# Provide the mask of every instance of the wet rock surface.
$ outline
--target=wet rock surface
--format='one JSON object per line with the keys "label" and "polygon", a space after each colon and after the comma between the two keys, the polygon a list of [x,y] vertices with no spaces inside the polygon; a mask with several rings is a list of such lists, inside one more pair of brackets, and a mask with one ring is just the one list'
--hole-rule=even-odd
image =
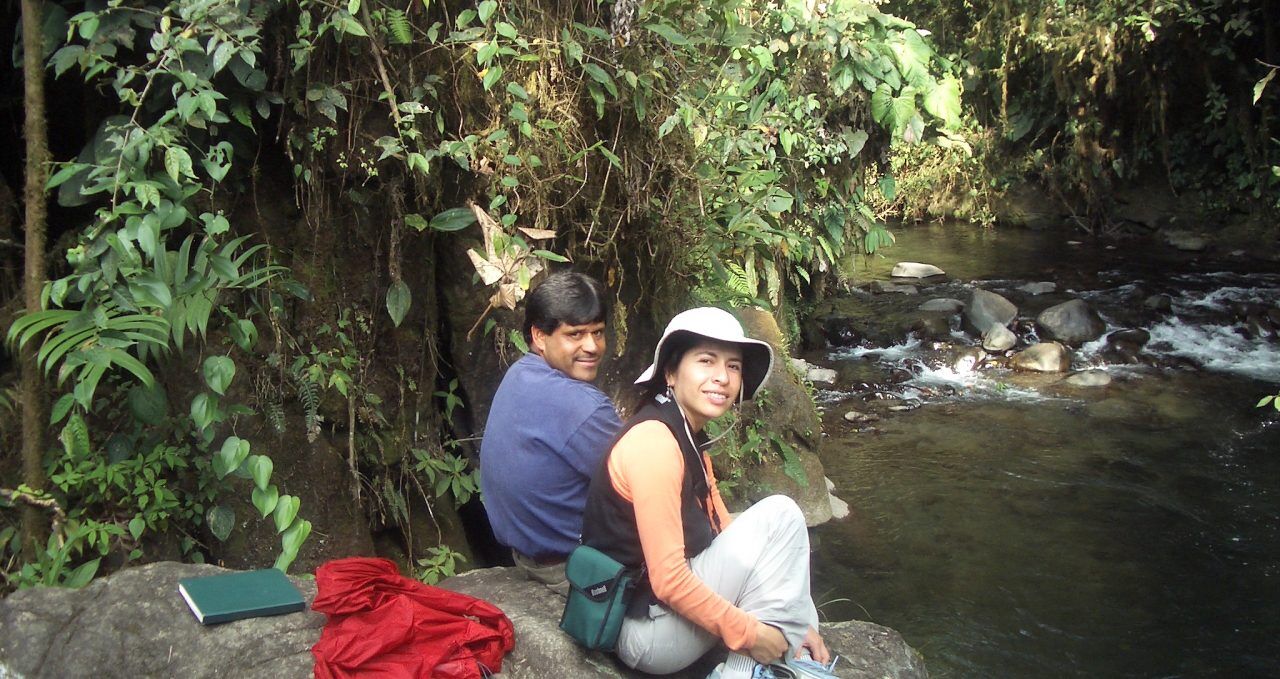
{"label": "wet rock surface", "polygon": [[1083,300],[1074,299],[1046,309],[1036,319],[1046,338],[1056,340],[1069,345],[1076,346],[1100,337],[1106,329],[1105,321]]}
{"label": "wet rock surface", "polygon": [[975,288],[964,312],[965,328],[976,335],[987,331],[993,325],[999,325],[1006,326],[1017,317],[1018,309],[1012,302],[997,293],[979,288]]}
{"label": "wet rock surface", "polygon": [[1071,353],[1065,346],[1057,342],[1047,342],[1033,345],[1011,357],[1009,361],[1010,367],[1016,370],[1047,373],[1064,372],[1070,369]]}

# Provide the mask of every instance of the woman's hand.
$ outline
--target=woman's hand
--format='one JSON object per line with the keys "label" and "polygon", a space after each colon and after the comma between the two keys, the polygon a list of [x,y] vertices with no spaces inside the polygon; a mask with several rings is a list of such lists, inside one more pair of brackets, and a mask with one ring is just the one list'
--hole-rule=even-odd
{"label": "woman's hand", "polygon": [[[801,649],[807,649],[812,659],[824,665],[830,662],[830,653],[823,640],[815,628],[810,627],[806,633],[805,637],[801,645]],[[799,657],[799,649],[796,656]]]}
{"label": "woman's hand", "polygon": [[787,641],[779,629],[761,622],[757,622],[756,641],[748,650],[752,658],[762,664],[769,664],[783,657],[788,647]]}

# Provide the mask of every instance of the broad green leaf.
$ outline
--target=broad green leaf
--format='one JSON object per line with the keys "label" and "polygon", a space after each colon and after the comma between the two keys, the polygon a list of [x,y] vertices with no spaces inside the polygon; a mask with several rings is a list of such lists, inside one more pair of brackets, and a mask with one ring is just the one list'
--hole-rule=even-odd
{"label": "broad green leaf", "polygon": [[498,7],[496,0],[483,0],[477,7],[477,16],[482,24],[488,25],[490,19],[496,11]]}
{"label": "broad green leaf", "polygon": [[246,465],[254,481],[257,488],[265,491],[269,484],[273,469],[273,462],[269,457],[262,455],[250,455],[246,460]]}
{"label": "broad green leaf", "polygon": [[229,325],[229,333],[235,343],[242,349],[246,351],[251,351],[257,340],[258,334],[255,324],[249,319],[238,319]]}
{"label": "broad green leaf", "polygon": [[887,84],[881,83],[876,89],[871,98],[871,111],[873,119],[878,123],[886,127],[892,126],[892,117],[893,93],[891,88]]}
{"label": "broad green leaf", "polygon": [[178,146],[171,146],[165,151],[164,164],[166,172],[172,179],[176,183],[181,182],[184,177],[194,177],[192,166],[192,161],[186,150]]}
{"label": "broad green leaf", "polygon": [[644,28],[662,37],[672,44],[684,46],[689,44],[689,40],[685,36],[669,25],[660,23],[644,24]]}
{"label": "broad green leaf", "polygon": [[794,204],[794,196],[788,192],[781,189],[773,188],[768,191],[765,200],[765,206],[766,210],[772,213],[778,214],[789,211]]}
{"label": "broad green leaf", "polygon": [[509,82],[506,86],[506,91],[511,94],[521,99],[528,99],[528,94],[524,87],[514,82]]}
{"label": "broad green leaf", "polygon": [[214,470],[220,480],[239,468],[250,454],[251,446],[249,442],[234,436],[230,436],[223,443],[220,449],[214,456],[213,463]]}
{"label": "broad green leaf", "polygon": [[138,306],[144,306],[166,308],[171,306],[173,300],[171,291],[167,284],[152,274],[146,273],[132,278],[129,283],[129,290]]}
{"label": "broad green leaf", "polygon": [[158,383],[150,386],[142,385],[136,385],[130,389],[127,399],[129,409],[136,419],[149,426],[159,426],[164,420],[167,415],[168,409],[167,398],[164,390]]}
{"label": "broad green leaf", "polygon": [[399,327],[411,305],[411,293],[409,287],[401,279],[391,283],[386,296],[386,307],[395,327]]}
{"label": "broad green leaf", "polygon": [[61,584],[66,588],[77,589],[87,585],[92,579],[100,566],[101,556],[86,562],[70,572]]}
{"label": "broad green leaf", "polygon": [[430,220],[429,227],[437,231],[448,232],[457,231],[465,228],[476,221],[475,214],[468,208],[452,208],[436,215]]}
{"label": "broad green leaf", "polygon": [[236,371],[236,366],[233,360],[226,356],[210,356],[203,362],[203,373],[205,381],[212,390],[220,395],[225,395],[226,389],[234,378]]}
{"label": "broad green leaf", "polygon": [[192,401],[190,414],[194,424],[198,430],[204,430],[212,423],[215,418],[217,411],[217,401],[205,393],[200,393]]}
{"label": "broad green leaf", "polygon": [[556,262],[564,263],[570,261],[569,259],[561,255],[551,251],[543,249],[532,250],[532,254],[541,258]]}
{"label": "broad green leaf", "polygon": [[229,536],[235,524],[235,514],[234,510],[227,506],[221,504],[214,507],[210,508],[206,514],[206,521],[211,533],[220,541],[225,541]]}
{"label": "broad green leaf", "polygon": [[144,518],[140,515],[136,515],[128,524],[128,531],[135,541],[139,539],[145,530],[146,522]]}
{"label": "broad green leaf", "polygon": [[477,50],[477,65],[483,68],[487,67],[489,63],[498,52],[500,47],[496,41],[491,41],[481,45]]}
{"label": "broad green leaf", "polygon": [[282,537],[282,546],[284,551],[292,553],[296,553],[309,535],[313,526],[306,520],[300,520],[291,525]]}
{"label": "broad green leaf", "polygon": [[618,94],[616,87],[612,78],[598,65],[591,63],[583,63],[583,69],[591,78],[605,87],[611,95],[616,98]]}
{"label": "broad green leaf", "polygon": [[658,136],[660,139],[666,136],[682,118],[678,112],[672,114],[666,118],[659,128]]}
{"label": "broad green leaf", "polygon": [[519,35],[517,29],[510,23],[504,21],[500,21],[495,24],[495,31],[502,36],[512,40],[518,39]]}
{"label": "broad green leaf", "polygon": [[279,493],[276,485],[270,484],[265,490],[255,487],[252,492],[251,498],[254,505],[264,519],[274,511],[279,499]]}
{"label": "broad green leaf", "polygon": [[937,84],[924,98],[924,108],[930,114],[943,121],[945,127],[952,128],[959,123],[961,108],[960,82],[952,77],[947,77]]}
{"label": "broad green leaf", "polygon": [[340,16],[333,18],[333,25],[342,32],[362,37],[368,37],[364,27],[356,20],[350,16]]}
{"label": "broad green leaf", "polygon": [[49,424],[55,424],[59,422],[67,415],[74,403],[74,398],[72,394],[63,394],[54,405],[51,410]]}
{"label": "broad green leaf", "polygon": [[485,91],[489,91],[502,77],[504,70],[501,65],[494,65],[486,70],[485,74],[482,80],[482,86]]}
{"label": "broad green leaf", "polygon": [[284,532],[290,526],[297,514],[300,504],[300,500],[295,496],[286,494],[279,497],[277,505],[273,513],[274,522],[278,533]]}

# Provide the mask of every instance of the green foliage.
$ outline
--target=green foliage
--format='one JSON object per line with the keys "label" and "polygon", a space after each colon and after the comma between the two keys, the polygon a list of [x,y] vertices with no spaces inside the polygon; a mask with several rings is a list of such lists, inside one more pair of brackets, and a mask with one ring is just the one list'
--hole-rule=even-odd
{"label": "green foliage", "polygon": [[455,504],[459,506],[466,503],[474,495],[479,494],[479,471],[470,469],[466,459],[455,454],[445,453],[441,455],[434,455],[429,451],[415,447],[411,452],[414,460],[413,471],[424,475],[436,498],[452,495]]}
{"label": "green foliage", "polygon": [[[44,549],[38,552],[34,560],[24,561],[20,559],[20,548],[14,527],[0,529],[0,576],[3,580],[5,591],[40,586],[54,586],[77,589],[88,583],[97,572],[109,541],[123,533],[118,526],[91,521],[83,523],[76,521],[65,525],[49,537]],[[91,554],[98,555],[87,558]]]}
{"label": "green foliage", "polygon": [[736,410],[719,419],[707,422],[707,433],[716,443],[713,449],[713,455],[726,455],[732,463],[731,476],[720,480],[721,493],[730,492],[742,482],[743,466],[775,464],[777,457],[781,459],[783,472],[801,487],[808,487],[809,480],[798,454],[790,443],[780,434],[771,430],[760,415],[770,409],[770,394],[768,389],[761,389],[753,401],[752,414]]}
{"label": "green foliage", "polygon": [[[1115,189],[1140,176],[1163,176],[1175,193],[1196,191],[1256,200],[1268,197],[1278,178],[1271,172],[1269,123],[1278,100],[1259,86],[1266,73],[1268,5],[1257,0],[1018,0],[980,5],[964,0],[899,0],[888,3],[892,10],[916,18],[932,30],[965,77],[968,104],[983,132],[1000,141],[981,151],[991,163],[1038,182],[1069,205],[1084,204],[1083,226],[1092,230],[1110,226]],[[996,170],[974,178],[981,192],[1004,173]],[[1256,111],[1247,103],[1251,89]]]}
{"label": "green foliage", "polygon": [[[215,425],[247,410],[226,398],[238,369],[234,355],[211,356],[192,370],[209,390],[196,392],[184,419],[170,420],[167,398],[154,377],[154,365],[167,361],[174,370],[173,348],[182,353],[189,337],[203,342],[211,324],[229,323],[236,345],[248,350],[257,330],[230,309],[240,295],[276,281],[286,269],[272,263],[265,245],[248,245],[248,236],[233,237],[231,221],[214,206],[232,186],[235,144],[254,137],[256,122],[266,118],[279,97],[266,91],[267,75],[259,63],[266,4],[214,0],[94,4],[66,20],[67,41],[49,60],[55,75],[66,78],[73,71],[116,102],[116,113],[107,117],[75,162],[63,164],[47,183],[63,205],[90,205],[93,214],[65,255],[70,273],[44,286],[44,310],[20,318],[7,333],[11,344],[39,343],[38,360],[44,371],[57,371],[59,386],[71,379],[71,390],[56,401],[52,422],[67,421],[61,430],[62,454],[50,462],[50,479],[67,502],[67,517],[79,525],[111,526],[130,559],[139,558],[145,535],[177,529],[185,552],[199,543],[188,531],[206,522],[213,535],[224,540],[235,521],[222,506],[211,506],[219,488],[205,455],[215,436]],[[282,529],[282,564],[293,560],[299,540],[309,532],[296,523]],[[253,455],[254,480],[270,479],[270,462]],[[92,532],[85,540],[107,553],[106,539]],[[94,445],[89,428],[101,429],[107,441]],[[96,399],[99,385],[110,382],[115,391]]]}
{"label": "green foliage", "polygon": [[417,566],[415,570],[415,577],[426,584],[435,585],[441,580],[456,575],[458,563],[466,561],[465,557],[447,546],[442,546],[428,548],[429,557],[416,560]]}

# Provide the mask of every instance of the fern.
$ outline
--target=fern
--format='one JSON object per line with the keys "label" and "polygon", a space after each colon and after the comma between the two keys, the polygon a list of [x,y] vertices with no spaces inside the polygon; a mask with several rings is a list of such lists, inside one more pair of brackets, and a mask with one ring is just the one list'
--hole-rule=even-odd
{"label": "fern", "polygon": [[274,432],[278,435],[283,435],[286,431],[286,423],[283,406],[280,402],[276,401],[266,403],[263,409],[265,417]]}
{"label": "fern", "polygon": [[299,398],[304,408],[304,420],[308,442],[313,442],[318,438],[320,418],[318,414],[319,400],[319,391],[316,385],[303,375],[295,373],[295,382]]}
{"label": "fern", "polygon": [[727,275],[726,282],[727,287],[733,292],[745,297],[755,297],[755,289],[751,284],[748,276],[741,266],[735,263],[726,263],[724,267]]}
{"label": "fern", "polygon": [[411,28],[409,23],[403,10],[391,8],[387,10],[387,22],[390,35],[394,44],[408,45],[412,42]]}

